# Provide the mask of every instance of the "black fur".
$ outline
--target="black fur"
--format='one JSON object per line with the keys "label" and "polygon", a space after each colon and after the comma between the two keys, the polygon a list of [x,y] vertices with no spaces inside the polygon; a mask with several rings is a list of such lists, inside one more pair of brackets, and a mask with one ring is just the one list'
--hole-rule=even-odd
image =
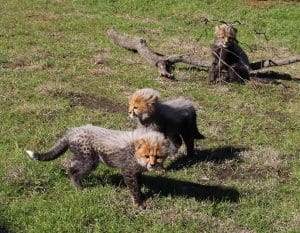
{"label": "black fur", "polygon": [[196,120],[196,112],[193,106],[191,104],[185,108],[183,106],[177,106],[181,102],[180,98],[179,101],[174,100],[161,103],[160,102],[156,103],[153,113],[147,119],[143,120],[139,118],[139,124],[144,127],[153,129],[161,132],[174,143],[174,144],[178,149],[182,144],[182,139],[185,144],[187,151],[187,156],[194,156],[194,139],[202,139],[206,138],[198,131]]}
{"label": "black fur", "polygon": [[[221,46],[214,43],[211,49],[212,49],[213,61],[211,66],[211,70],[210,74],[208,78],[208,82],[211,83],[215,82],[219,79],[222,82],[237,82],[241,83],[245,81],[250,79],[249,69],[248,64],[248,60],[247,56],[237,43],[236,39],[231,45],[225,48]],[[222,71],[225,71],[225,75],[222,75]]]}

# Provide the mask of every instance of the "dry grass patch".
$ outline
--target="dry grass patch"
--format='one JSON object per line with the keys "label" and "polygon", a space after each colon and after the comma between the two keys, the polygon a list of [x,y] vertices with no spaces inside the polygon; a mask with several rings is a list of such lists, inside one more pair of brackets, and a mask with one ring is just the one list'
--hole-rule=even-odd
{"label": "dry grass patch", "polygon": [[[23,165],[19,164],[20,165],[10,166],[6,167],[6,172],[4,176],[4,179],[16,187],[15,190],[18,193],[26,193],[27,196],[31,196],[33,192],[36,193],[36,192],[41,193],[45,192],[47,189],[47,185],[48,181],[44,181],[35,179],[33,175],[29,174],[29,170]],[[13,192],[12,195],[14,195]]]}
{"label": "dry grass patch", "polygon": [[223,130],[223,128],[222,127],[217,125],[209,124],[209,125],[205,127],[205,133],[209,135],[211,136],[209,137],[217,138],[222,134]]}
{"label": "dry grass patch", "polygon": [[220,85],[217,85],[214,89],[215,92],[218,93],[222,94],[226,94],[231,92],[230,88],[227,87],[227,86],[219,84]]}
{"label": "dry grass patch", "polygon": [[[165,42],[160,45],[162,45],[161,49],[165,51],[175,51],[179,49],[181,50],[179,51],[187,52],[194,51],[198,48],[198,44],[197,42],[192,40],[193,39],[188,39],[177,37],[171,37],[164,41]],[[171,55],[170,53],[169,55]]]}
{"label": "dry grass patch", "polygon": [[292,115],[294,116],[298,116],[300,119],[300,111],[299,102],[295,101],[289,101],[287,104],[287,112]]}
{"label": "dry grass patch", "polygon": [[[160,46],[159,50],[166,51],[174,51],[172,52],[166,52],[165,56],[166,55],[168,56],[179,54],[177,53],[188,54],[195,59],[200,58],[204,60],[210,61],[212,59],[211,56],[211,50],[209,46],[209,45],[202,46],[196,41],[192,39],[188,39],[180,37],[170,37],[172,38],[167,38],[163,41],[164,42],[159,44]],[[153,47],[149,41],[150,46],[154,49],[152,50],[158,51],[158,49]]]}
{"label": "dry grass patch", "polygon": [[253,150],[245,151],[244,151],[240,153],[240,157],[244,162],[244,167],[247,168],[254,168],[263,170],[264,169],[268,169],[271,171],[277,171],[281,168],[286,166],[288,162],[284,160],[278,151],[270,147],[255,147],[251,149]]}
{"label": "dry grass patch", "polygon": [[101,64],[107,64],[108,62],[112,57],[111,53],[111,49],[109,48],[103,48],[96,52],[98,53],[91,59],[91,64],[96,64],[94,65]]}
{"label": "dry grass patch", "polygon": [[56,117],[59,113],[59,112],[64,111],[64,107],[58,103],[52,104],[40,102],[41,103],[30,103],[26,102],[21,105],[20,105],[14,110],[17,112],[18,112],[37,115],[41,119],[48,121]]}
{"label": "dry grass patch", "polygon": [[151,35],[162,36],[162,32],[161,29],[154,29],[148,28],[145,28],[141,29],[138,31],[147,35]]}
{"label": "dry grass patch", "polygon": [[99,64],[97,68],[91,69],[89,70],[90,74],[92,74],[94,76],[113,76],[117,73],[116,70],[115,70],[108,66],[103,64]]}
{"label": "dry grass patch", "polygon": [[264,9],[272,7],[277,7],[279,3],[287,5],[285,4],[295,5],[299,3],[299,1],[297,0],[280,1],[276,0],[267,0],[269,1],[263,0],[246,0],[244,1],[246,5],[252,8],[259,9]]}
{"label": "dry grass patch", "polygon": [[[290,179],[290,172],[288,166],[287,160],[282,157],[278,151],[270,147],[255,147],[250,150],[243,151],[239,153],[239,159],[243,162],[236,163],[228,161],[226,167],[225,165],[224,171],[220,173],[220,178],[224,178],[231,177],[231,178],[236,179],[247,180],[251,179],[258,180],[278,179],[286,181]],[[224,177],[224,173],[226,173],[225,177]]]}
{"label": "dry grass patch", "polygon": [[159,212],[160,217],[159,221],[164,225],[176,225],[177,222],[188,222],[192,221],[197,223],[197,228],[203,232],[211,232],[211,229],[213,229],[213,232],[222,232],[245,233],[250,233],[254,232],[242,226],[230,219],[222,219],[215,217],[208,213],[201,212],[197,210],[190,210],[186,209],[180,212],[173,209],[169,210],[163,210]]}
{"label": "dry grass patch", "polygon": [[117,72],[117,71],[111,68],[109,64],[109,59],[110,61],[112,57],[110,48],[102,48],[104,49],[100,49],[97,53],[91,60],[91,64],[95,65],[96,67],[89,70],[90,74],[91,74],[94,76],[114,76]]}
{"label": "dry grass patch", "polygon": [[2,67],[9,70],[20,70],[35,71],[48,69],[53,67],[49,64],[43,62],[48,58],[52,57],[52,53],[46,51],[39,47],[34,47],[31,52],[21,53],[16,54],[15,56],[10,59],[10,61],[3,63]]}
{"label": "dry grass patch", "polygon": [[286,183],[290,181],[291,172],[288,165],[288,161],[281,156],[280,152],[270,147],[253,147],[252,149],[248,149],[232,147],[222,147],[211,150],[208,149],[197,151],[197,157],[190,159],[184,156],[176,158],[176,161],[170,161],[169,169],[176,170],[191,166],[196,168],[201,171],[198,181],[203,183],[203,177],[207,180],[215,180],[216,177],[219,181],[227,183],[229,181],[237,182],[239,181],[248,182],[247,185],[258,187],[275,187],[280,182]]}
{"label": "dry grass patch", "polygon": [[72,90],[72,86],[68,83],[56,82],[50,81],[46,83],[41,85],[34,89],[38,92],[42,94],[47,96],[51,96],[53,92],[67,92],[68,90]]}
{"label": "dry grass patch", "polygon": [[27,170],[25,166],[23,165],[20,165],[16,166],[10,166],[6,168],[5,179],[10,182],[16,184],[28,184],[29,182],[27,178]]}

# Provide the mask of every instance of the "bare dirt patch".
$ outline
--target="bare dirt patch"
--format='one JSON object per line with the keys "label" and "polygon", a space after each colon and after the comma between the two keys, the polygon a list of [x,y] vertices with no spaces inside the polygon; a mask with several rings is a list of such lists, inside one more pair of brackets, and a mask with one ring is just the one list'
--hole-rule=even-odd
{"label": "bare dirt patch", "polygon": [[121,113],[126,114],[127,112],[127,106],[125,105],[120,104],[112,102],[112,101],[105,97],[97,97],[86,94],[79,93],[73,92],[58,92],[60,91],[52,93],[54,97],[61,97],[70,100],[70,107],[72,108],[81,105],[91,109],[102,109],[110,113]]}
{"label": "bare dirt patch", "polygon": [[70,101],[69,108],[73,108],[77,106],[82,106],[86,107],[90,109],[102,109],[110,113],[120,113],[127,114],[127,106],[122,104],[116,103],[107,98],[102,96],[98,97],[94,96],[84,93],[72,91],[72,87],[70,84],[64,83],[49,82],[45,84],[40,86],[36,90],[44,95],[54,97],[58,97],[66,99]]}

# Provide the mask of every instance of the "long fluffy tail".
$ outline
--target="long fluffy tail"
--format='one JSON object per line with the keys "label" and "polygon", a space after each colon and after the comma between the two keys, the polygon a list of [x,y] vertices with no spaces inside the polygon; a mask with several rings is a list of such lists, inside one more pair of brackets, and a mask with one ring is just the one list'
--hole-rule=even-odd
{"label": "long fluffy tail", "polygon": [[194,138],[197,139],[205,139],[205,136],[200,133],[197,126],[196,113],[194,113],[193,116],[192,120],[193,124],[192,122],[193,126],[192,126],[194,133]]}
{"label": "long fluffy tail", "polygon": [[66,139],[67,138],[62,138],[47,152],[43,153],[35,152],[28,150],[26,150],[27,153],[31,159],[43,161],[48,161],[53,160],[57,158],[64,153],[65,153],[68,148],[68,143]]}

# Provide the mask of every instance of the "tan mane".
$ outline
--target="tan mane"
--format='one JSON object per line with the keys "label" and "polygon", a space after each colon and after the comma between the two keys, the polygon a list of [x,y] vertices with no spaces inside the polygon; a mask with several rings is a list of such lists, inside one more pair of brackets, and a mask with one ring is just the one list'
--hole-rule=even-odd
{"label": "tan mane", "polygon": [[225,37],[229,37],[229,36],[233,38],[236,38],[237,30],[231,26],[226,24],[221,24],[223,25],[216,26],[215,29],[215,33],[216,37],[220,38]]}
{"label": "tan mane", "polygon": [[142,88],[144,89],[140,89],[133,93],[134,94],[130,97],[132,98],[141,97],[146,100],[153,98],[155,98],[157,101],[160,97],[160,93],[157,91],[153,89],[149,88]]}

